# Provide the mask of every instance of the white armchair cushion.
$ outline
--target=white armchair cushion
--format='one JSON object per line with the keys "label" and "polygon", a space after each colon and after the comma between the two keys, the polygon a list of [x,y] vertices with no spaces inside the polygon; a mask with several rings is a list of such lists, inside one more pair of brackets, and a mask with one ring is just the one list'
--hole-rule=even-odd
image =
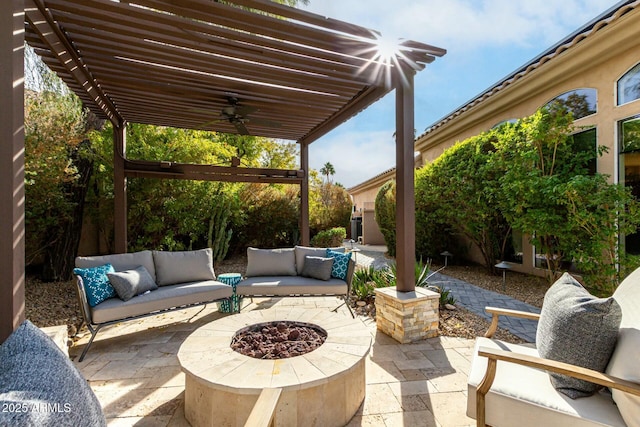
{"label": "white armchair cushion", "polygon": [[[552,385],[547,372],[511,363],[498,361],[495,379],[491,388],[486,397],[486,424],[503,427],[509,426],[524,427],[555,426],[559,427],[608,426],[622,427],[626,425],[610,396],[605,393],[597,393],[591,396],[578,399],[572,399],[556,390]],[[486,371],[487,359],[477,355],[479,347],[507,350],[528,355],[538,356],[537,350],[531,346],[506,343],[485,338],[477,338],[476,345],[468,381],[467,415],[476,419],[476,390]]]}

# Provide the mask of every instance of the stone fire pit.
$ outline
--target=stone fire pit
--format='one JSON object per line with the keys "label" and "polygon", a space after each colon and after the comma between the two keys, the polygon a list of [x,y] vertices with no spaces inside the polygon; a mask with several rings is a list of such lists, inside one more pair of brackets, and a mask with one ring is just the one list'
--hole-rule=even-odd
{"label": "stone fire pit", "polygon": [[[358,320],[323,309],[306,309],[293,307],[277,308],[258,310],[230,316],[214,321],[195,330],[183,343],[178,353],[179,360],[186,377],[185,386],[185,417],[194,427],[220,425],[237,426],[244,425],[259,395],[264,388],[283,388],[276,411],[275,426],[305,425],[342,426],[348,423],[364,400],[365,392],[365,360],[370,348],[372,336],[368,329]],[[313,325],[326,332],[326,340],[320,347],[303,355],[281,359],[259,359],[238,353],[231,348],[232,337],[239,331],[252,325],[263,323],[274,324],[289,321]]]}

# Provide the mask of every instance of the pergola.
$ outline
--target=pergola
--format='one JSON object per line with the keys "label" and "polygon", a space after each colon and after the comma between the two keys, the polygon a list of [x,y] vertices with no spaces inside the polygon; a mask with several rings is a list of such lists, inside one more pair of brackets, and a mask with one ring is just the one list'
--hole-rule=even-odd
{"label": "pergola", "polygon": [[[2,235],[0,250],[0,343],[24,319],[24,223],[23,46],[25,40],[95,114],[112,122],[114,130],[115,243],[117,252],[126,252],[126,178],[141,177],[300,184],[302,244],[309,244],[308,202],[309,145],[394,89],[396,93],[397,253],[399,291],[414,291],[415,233],[415,207],[413,190],[414,122],[413,75],[445,50],[413,41],[389,41],[376,31],[264,0],[232,0],[222,3],[215,0],[7,0],[0,5],[0,143],[0,212]],[[155,161],[126,159],[126,127],[128,122],[245,134],[297,141],[300,151],[300,169],[286,170],[174,163],[171,159]]]}

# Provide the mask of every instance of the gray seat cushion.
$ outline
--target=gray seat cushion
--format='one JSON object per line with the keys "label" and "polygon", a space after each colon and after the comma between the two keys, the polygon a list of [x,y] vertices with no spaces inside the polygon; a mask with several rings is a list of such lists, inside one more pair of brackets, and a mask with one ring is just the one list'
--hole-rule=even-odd
{"label": "gray seat cushion", "polygon": [[45,333],[41,331],[29,321],[24,321],[0,347],[0,426],[74,426],[83,427],[106,426],[106,421],[99,402],[87,382],[69,359]]}
{"label": "gray seat cushion", "polygon": [[159,286],[163,286],[189,282],[209,280],[215,280],[215,276],[212,257],[212,251],[209,247],[205,249],[190,251],[153,251],[153,259],[155,264],[156,274],[156,282]]}
{"label": "gray seat cushion", "polygon": [[[559,361],[603,372],[606,368],[615,346],[622,315],[620,307],[613,297],[607,298],[598,298],[591,295],[570,274],[566,273],[550,287],[545,296],[538,326],[536,338],[537,348],[541,357]],[[556,373],[550,373],[551,381],[558,390],[572,398],[584,397],[593,394],[601,387],[595,384]]]}
{"label": "gray seat cushion", "polygon": [[[534,427],[547,426],[564,427],[609,426],[622,427],[626,426],[616,406],[610,396],[604,392],[578,399],[572,399],[556,390],[551,383],[547,372],[515,364],[499,361],[494,382],[486,397],[486,425],[501,426]],[[476,418],[476,390],[486,371],[487,358],[477,356],[478,348],[483,347],[513,351],[515,353],[538,356],[537,349],[528,345],[511,344],[484,338],[477,338],[474,355],[468,378],[467,416]]]}
{"label": "gray seat cushion", "polygon": [[297,273],[296,269],[294,248],[265,249],[249,248],[247,250],[247,262],[246,277],[263,276],[295,276]]}
{"label": "gray seat cushion", "polygon": [[326,281],[296,276],[268,276],[264,277],[250,277],[240,282],[237,286],[237,292],[239,295],[254,296],[263,296],[272,295],[276,296],[299,295],[345,295],[347,292],[347,283],[343,280],[332,278]]}
{"label": "gray seat cushion", "polygon": [[145,294],[137,296],[127,301],[123,301],[118,298],[111,298],[90,309],[93,322],[97,324],[150,313],[157,311],[185,305],[208,302],[230,297],[233,293],[232,287],[217,281],[211,280],[164,286]]}

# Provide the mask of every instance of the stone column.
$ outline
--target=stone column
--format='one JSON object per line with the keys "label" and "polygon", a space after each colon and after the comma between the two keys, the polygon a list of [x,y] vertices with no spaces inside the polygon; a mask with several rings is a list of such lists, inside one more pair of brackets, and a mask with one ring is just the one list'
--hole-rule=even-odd
{"label": "stone column", "polygon": [[413,292],[400,292],[395,287],[375,288],[375,300],[377,329],[390,336],[401,343],[409,343],[437,336],[439,321],[439,293],[418,287]]}

